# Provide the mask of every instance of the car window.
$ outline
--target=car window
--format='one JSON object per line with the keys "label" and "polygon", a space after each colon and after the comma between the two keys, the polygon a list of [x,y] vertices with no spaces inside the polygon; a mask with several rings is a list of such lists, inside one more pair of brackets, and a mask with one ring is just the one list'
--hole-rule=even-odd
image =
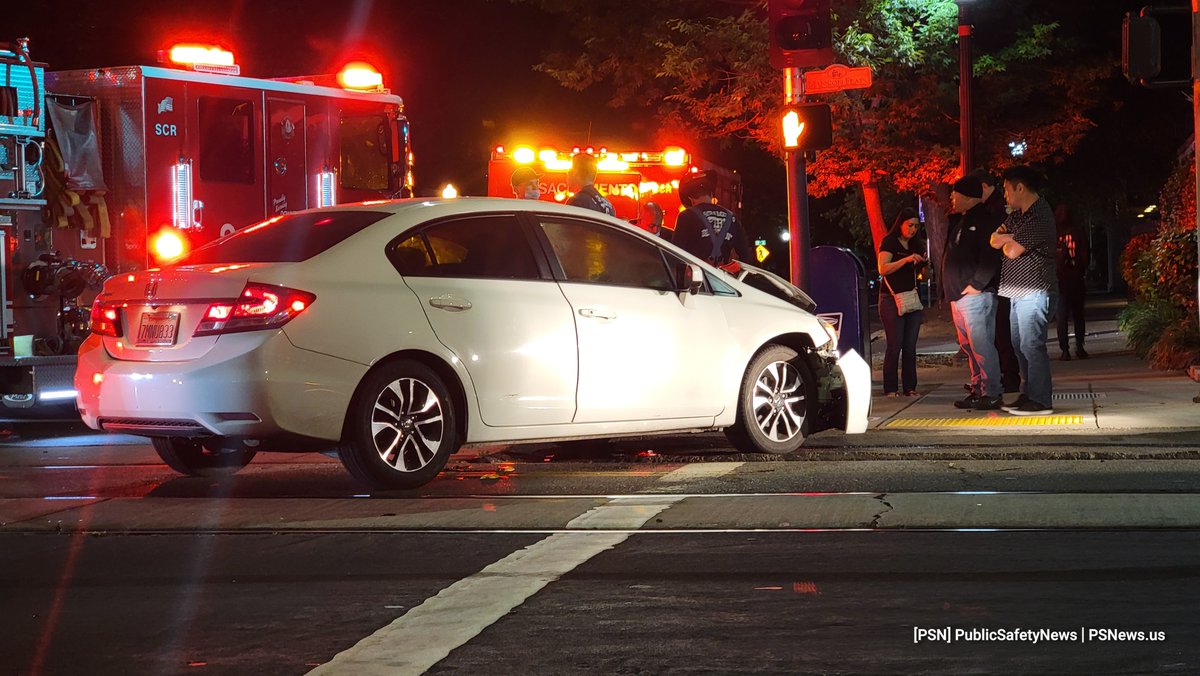
{"label": "car window", "polygon": [[718,277],[705,271],[705,276],[708,286],[711,288],[714,295],[725,296],[739,296],[739,294],[735,289],[721,281]]}
{"label": "car window", "polygon": [[188,265],[218,263],[260,263],[304,261],[326,250],[390,214],[383,212],[361,211],[331,211],[323,210],[281,215],[245,228],[196,249],[173,265]]}
{"label": "car window", "polygon": [[675,286],[659,248],[632,235],[604,225],[580,220],[539,217],[540,225],[561,265],[567,281],[643,287],[661,290],[673,290]]}
{"label": "car window", "polygon": [[523,279],[539,279],[540,275],[527,239],[515,215],[484,215],[459,218],[437,223],[416,234],[400,239],[388,247],[387,255],[401,275],[411,276]]}

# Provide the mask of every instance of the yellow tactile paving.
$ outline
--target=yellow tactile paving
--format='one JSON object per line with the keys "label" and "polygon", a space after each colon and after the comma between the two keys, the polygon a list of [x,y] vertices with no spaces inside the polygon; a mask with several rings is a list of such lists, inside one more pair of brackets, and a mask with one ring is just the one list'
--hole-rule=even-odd
{"label": "yellow tactile paving", "polygon": [[993,416],[958,418],[906,418],[891,420],[883,426],[888,427],[1001,427],[1078,425],[1083,424],[1083,415],[1022,416],[1000,415]]}

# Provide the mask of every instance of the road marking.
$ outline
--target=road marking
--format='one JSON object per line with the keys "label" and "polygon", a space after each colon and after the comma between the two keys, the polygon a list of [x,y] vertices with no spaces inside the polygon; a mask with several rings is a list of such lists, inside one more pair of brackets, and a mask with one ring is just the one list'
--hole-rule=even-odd
{"label": "road marking", "polygon": [[[540,590],[598,554],[615,547],[630,537],[639,528],[684,497],[671,495],[636,495],[614,499],[575,518],[566,524],[567,529],[586,529],[593,532],[558,533],[517,551],[471,576],[458,581],[309,673],[316,675],[390,676],[423,673],[506,615]],[[661,481],[683,481],[691,478],[720,476],[736,469],[742,463],[711,463],[722,466],[699,471],[690,465],[665,474]],[[627,529],[624,533],[597,529]]]}
{"label": "road marking", "polygon": [[1018,416],[996,416],[957,418],[918,418],[894,419],[883,425],[888,428],[937,427],[1002,427],[1037,426],[1082,425],[1084,416],[1078,415]]}
{"label": "road marking", "polygon": [[665,483],[677,483],[725,476],[744,464],[743,462],[712,462],[710,463],[698,463],[685,466],[668,473],[661,477],[659,481]]}

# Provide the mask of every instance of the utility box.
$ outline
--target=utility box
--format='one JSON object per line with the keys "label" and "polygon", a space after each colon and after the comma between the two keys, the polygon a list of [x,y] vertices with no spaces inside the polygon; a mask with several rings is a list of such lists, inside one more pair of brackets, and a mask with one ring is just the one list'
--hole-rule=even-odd
{"label": "utility box", "polygon": [[814,281],[806,292],[817,303],[816,314],[833,321],[837,327],[839,339],[838,346],[839,352],[844,353],[852,349],[862,356],[867,363],[871,363],[871,352],[866,271],[860,259],[847,248],[832,246],[817,246],[810,251],[810,278]]}

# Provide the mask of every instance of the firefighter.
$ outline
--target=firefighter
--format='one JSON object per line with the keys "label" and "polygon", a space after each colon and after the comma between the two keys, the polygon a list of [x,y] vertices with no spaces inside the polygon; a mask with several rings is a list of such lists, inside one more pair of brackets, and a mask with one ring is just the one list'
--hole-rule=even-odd
{"label": "firefighter", "polygon": [[594,185],[597,174],[597,165],[595,157],[589,154],[579,153],[572,158],[572,164],[567,173],[568,189],[574,194],[566,204],[601,212],[611,216],[615,216],[615,211],[611,203],[597,191]]}
{"label": "firefighter", "polygon": [[540,175],[533,169],[527,166],[520,166],[512,174],[510,182],[515,198],[522,199],[538,200],[541,196],[541,192]]}
{"label": "firefighter", "polygon": [[662,208],[656,202],[650,201],[643,204],[641,208],[640,218],[633,223],[650,233],[666,240],[670,241],[671,232],[663,227],[664,215]]}
{"label": "firefighter", "polygon": [[736,273],[741,268],[734,258],[746,261],[753,260],[753,255],[741,223],[732,211],[714,202],[712,180],[706,172],[688,174],[680,180],[679,193],[681,200],[688,208],[679,214],[673,238],[673,243],[699,258],[732,273]]}

